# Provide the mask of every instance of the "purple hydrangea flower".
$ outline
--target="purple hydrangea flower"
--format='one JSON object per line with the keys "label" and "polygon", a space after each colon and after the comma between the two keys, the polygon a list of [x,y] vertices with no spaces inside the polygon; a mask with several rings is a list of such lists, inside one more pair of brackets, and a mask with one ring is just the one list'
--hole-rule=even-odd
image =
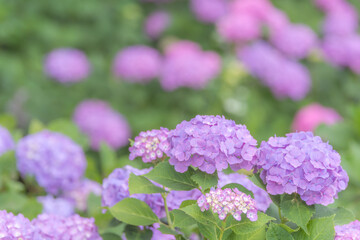
{"label": "purple hydrangea flower", "polygon": [[168,138],[169,130],[165,128],[161,128],[160,130],[155,129],[150,131],[140,132],[139,136],[135,137],[134,145],[129,148],[130,153],[129,160],[133,160],[137,157],[141,157],[144,162],[150,162],[163,157],[168,152],[170,145]]}
{"label": "purple hydrangea flower", "polygon": [[159,37],[168,27],[170,23],[170,16],[167,12],[163,11],[157,11],[155,12],[154,12],[146,19],[144,28],[145,32],[150,38],[155,39]]}
{"label": "purple hydrangea flower", "polygon": [[86,159],[82,148],[65,135],[58,133],[45,130],[28,136],[27,136],[20,140],[16,148],[17,164],[17,168],[23,176],[28,175],[33,175],[40,186],[44,187],[47,192],[53,194],[57,194],[61,191],[71,190],[80,180],[83,176],[86,166]]}
{"label": "purple hydrangea flower", "polygon": [[153,232],[153,234],[151,240],[174,240],[176,239],[174,235],[167,234],[163,234],[162,232],[157,229],[160,228],[160,224],[156,223],[152,225],[154,226],[150,228]]}
{"label": "purple hydrangea flower", "polygon": [[113,71],[116,76],[121,78],[128,82],[141,83],[146,83],[159,76],[159,74],[162,62],[160,54],[154,49],[150,47],[141,45],[137,45],[128,47],[122,50],[116,55],[113,66]]}
{"label": "purple hydrangea flower", "polygon": [[343,7],[347,2],[343,0],[315,0],[315,3],[317,7],[318,7],[325,12],[330,12]]}
{"label": "purple hydrangea flower", "polygon": [[86,134],[90,139],[91,146],[94,150],[98,150],[102,142],[106,143],[108,145],[115,150],[128,144],[128,140],[131,136],[131,132],[129,124],[123,116],[111,108],[106,102],[99,100],[85,100],[78,105],[74,111],[73,120],[82,132]]}
{"label": "purple hydrangea flower", "polygon": [[67,83],[78,82],[82,80],[88,76],[90,72],[91,68],[87,58],[85,54],[81,51],[76,49],[68,48],[59,48],[61,49],[56,49],[49,53],[45,59],[44,68],[45,73],[50,77],[62,83]]}
{"label": "purple hydrangea flower", "polygon": [[251,170],[256,163],[257,142],[250,134],[245,125],[238,125],[233,121],[220,116],[201,116],[199,115],[189,121],[184,121],[177,126],[176,129],[171,131],[169,135],[169,140],[171,145],[169,153],[169,163],[175,166],[175,170],[179,172],[185,172],[190,165],[197,167],[201,170],[210,174],[214,173],[216,169],[220,171],[227,168],[229,164],[233,170],[246,169]]}
{"label": "purple hydrangea flower", "polygon": [[172,44],[166,49],[166,54],[160,80],[162,87],[167,91],[172,91],[181,87],[187,87],[195,89],[200,89],[205,87],[208,83],[208,82],[216,77],[220,71],[221,65],[220,57],[215,52],[207,51],[202,51],[198,44],[188,41],[180,41]]}
{"label": "purple hydrangea flower", "polygon": [[0,210],[0,239],[9,240],[17,239],[28,240],[33,240],[34,238],[34,227],[32,226],[30,221],[21,214],[17,215],[12,214],[14,213],[9,213],[4,210]]}
{"label": "purple hydrangea flower", "polygon": [[65,217],[70,216],[74,213],[74,209],[75,205],[73,201],[69,199],[65,198],[54,198],[53,196],[50,195],[46,196],[38,197],[37,199],[43,206],[43,213],[50,214],[54,215],[65,216]]}
{"label": "purple hydrangea flower", "polygon": [[32,221],[33,226],[36,228],[36,236],[40,239],[62,240],[66,239],[97,240],[101,240],[97,227],[93,218],[83,218],[76,214],[68,217],[60,216],[56,215],[42,214]]}
{"label": "purple hydrangea flower", "polygon": [[202,211],[210,209],[214,212],[218,214],[220,220],[224,220],[229,213],[238,221],[242,220],[241,219],[241,214],[244,213],[250,221],[257,221],[257,209],[255,205],[255,201],[251,197],[250,195],[247,195],[241,192],[237,189],[233,189],[227,188],[223,190],[219,188],[215,190],[211,188],[210,192],[203,195],[197,200],[198,205]]}
{"label": "purple hydrangea flower", "polygon": [[333,240],[353,240],[360,239],[360,221],[357,220],[345,225],[343,225],[335,226],[335,233],[336,231],[335,239]]}
{"label": "purple hydrangea flower", "polygon": [[341,7],[339,7],[331,11],[326,14],[323,27],[323,31],[325,35],[335,35],[344,36],[354,34],[357,32],[358,24],[358,18],[356,10],[351,6],[349,5],[341,5]]}
{"label": "purple hydrangea flower", "polygon": [[15,145],[11,135],[8,130],[0,125],[0,156],[9,151],[14,149],[15,147]]}
{"label": "purple hydrangea flower", "polygon": [[246,175],[236,173],[226,174],[222,173],[224,172],[219,172],[218,175],[219,176],[218,187],[221,188],[228,184],[232,183],[236,183],[241,185],[243,186],[254,194],[254,201],[255,199],[257,209],[264,212],[267,210],[271,203],[272,202],[267,192],[256,185],[250,180],[248,179]]}
{"label": "purple hydrangea flower", "polygon": [[271,35],[271,41],[277,49],[278,49],[287,56],[293,58],[297,59],[306,57],[310,52],[312,50],[316,48],[317,42],[317,38],[315,33],[308,27],[304,25],[288,25],[288,26],[277,31],[273,31]]}
{"label": "purple hydrangea flower", "polygon": [[311,86],[311,80],[309,72],[306,67],[295,61],[286,58],[265,42],[259,41],[250,46],[240,49],[239,54],[239,58],[242,60],[246,67],[252,75],[260,79],[264,85],[268,86],[276,97],[281,98],[289,97],[294,100],[300,100],[304,98],[309,91]]}
{"label": "purple hydrangea flower", "polygon": [[177,209],[178,209],[183,201],[188,200],[197,200],[202,194],[200,190],[196,189],[193,189],[189,191],[171,191],[167,197],[167,204],[170,210]]}
{"label": "purple hydrangea flower", "polygon": [[191,9],[192,11],[198,20],[208,23],[213,23],[220,19],[223,15],[224,16],[227,10],[227,0],[191,0]]}
{"label": "purple hydrangea flower", "polygon": [[314,136],[312,132],[301,132],[288,134],[284,137],[272,137],[266,142],[262,142],[258,156],[259,160],[258,167],[263,169],[260,176],[266,185],[268,193],[274,195],[286,193],[289,194],[294,193],[298,193],[302,199],[309,205],[316,204],[328,205],[334,202],[334,198],[337,198],[337,193],[346,188],[349,180],[347,173],[340,165],[341,160],[339,155],[329,144],[322,141],[320,137]]}

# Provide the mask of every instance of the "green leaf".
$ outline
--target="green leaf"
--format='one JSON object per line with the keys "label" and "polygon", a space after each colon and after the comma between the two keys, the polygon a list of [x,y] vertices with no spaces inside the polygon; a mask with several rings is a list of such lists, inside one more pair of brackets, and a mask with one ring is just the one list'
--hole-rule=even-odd
{"label": "green leaf", "polygon": [[15,117],[9,114],[4,114],[0,115],[0,125],[6,128],[10,131],[14,129],[15,129],[17,122],[16,124],[16,120]]}
{"label": "green leaf", "polygon": [[113,233],[103,233],[102,235],[101,233],[101,238],[104,240],[122,240],[121,236],[117,235]]}
{"label": "green leaf", "polygon": [[180,206],[180,208],[183,208],[190,205],[196,204],[198,202],[195,200],[186,200],[182,202]]}
{"label": "green leaf", "polygon": [[175,231],[171,229],[164,225],[160,225],[160,227],[156,230],[158,230],[164,234],[175,235],[179,234]]}
{"label": "green leaf", "polygon": [[203,189],[201,190],[205,190],[215,186],[218,184],[218,176],[216,171],[214,174],[208,174],[202,171],[198,171],[190,178],[193,180]]}
{"label": "green leaf", "polygon": [[102,170],[105,176],[109,175],[113,170],[115,167],[116,169],[116,155],[115,151],[110,148],[107,144],[103,143],[101,143],[100,148],[100,152],[101,164]]}
{"label": "green leaf", "polygon": [[300,227],[307,233],[308,233],[307,225],[313,214],[314,214],[315,210],[314,206],[309,206],[304,202],[303,202],[297,194],[294,198],[294,196],[290,195],[284,195],[281,201],[280,205],[281,211],[284,217],[295,223]]}
{"label": "green leaf", "polygon": [[198,225],[199,231],[206,239],[211,240],[218,240],[217,236],[218,234],[216,226],[211,224],[203,224],[199,222],[197,223]]}
{"label": "green leaf", "polygon": [[9,151],[0,156],[0,171],[1,175],[5,175],[10,176],[17,172],[16,161],[15,155],[14,151]]}
{"label": "green leaf", "polygon": [[[298,227],[295,229],[294,229],[289,226],[285,224],[281,224],[283,223],[279,224],[279,226],[280,226],[284,229],[289,233],[291,233],[299,231],[300,227]],[[287,223],[292,223],[290,222],[289,222]]]}
{"label": "green leaf", "polygon": [[45,129],[45,127],[43,123],[38,120],[34,119],[30,122],[28,133],[29,131],[29,134],[33,134],[41,131]]}
{"label": "green leaf", "polygon": [[327,217],[330,216],[335,215],[334,222],[335,225],[342,225],[347,224],[353,221],[355,221],[355,217],[353,213],[350,211],[342,207],[335,208],[331,208],[326,206],[320,205],[315,205],[315,213],[313,216],[313,218]]}
{"label": "green leaf", "polygon": [[167,162],[161,162],[157,166],[156,165],[152,171],[144,175],[146,177],[164,186],[174,190],[190,190],[196,188],[197,188],[197,184],[191,179],[192,171],[193,171],[190,167],[187,172],[183,173],[176,172],[173,166],[172,166]]}
{"label": "green leaf", "polygon": [[266,240],[280,240],[278,239],[285,240],[294,240],[294,239],[288,231],[283,228],[279,225],[277,224],[271,223],[269,228],[268,229],[266,233]]}
{"label": "green leaf", "polygon": [[111,227],[109,227],[102,232],[102,234],[110,234],[118,236],[121,236],[123,233],[125,229],[126,225],[126,223],[122,223],[115,226]]}
{"label": "green leaf", "polygon": [[250,233],[244,234],[235,234],[234,232],[229,236],[227,240],[264,240],[266,235],[265,229],[266,227],[265,225]]}
{"label": "green leaf", "polygon": [[307,227],[309,234],[305,233],[303,229],[298,232],[292,234],[296,240],[333,240],[335,236],[334,223],[333,218],[334,220],[334,214],[333,216],[327,217],[318,218],[310,220]]}
{"label": "green leaf", "polygon": [[201,210],[197,204],[193,204],[180,209],[180,210],[184,211],[187,215],[191,216],[194,220],[200,223],[207,225],[211,224],[215,226],[218,226],[218,223],[211,211],[208,210],[203,212]]}
{"label": "green leaf", "polygon": [[230,188],[232,189],[236,188],[240,191],[246,194],[252,196],[250,197],[254,198],[254,196],[253,192],[250,191],[243,186],[239,184],[235,183],[232,183],[228,184],[222,187],[222,189]]}
{"label": "green leaf", "polygon": [[43,208],[42,204],[38,202],[36,198],[28,198],[26,202],[22,208],[21,213],[27,218],[31,220],[34,218],[35,218],[40,214],[42,213]]}
{"label": "green leaf", "polygon": [[146,203],[140,200],[132,198],[126,198],[110,208],[110,213],[117,219],[124,222],[129,224],[138,226],[142,225],[144,226],[159,222],[159,220],[155,213],[151,209]]}
{"label": "green leaf", "polygon": [[27,202],[27,199],[25,195],[23,194],[18,193],[14,192],[2,192],[4,193],[0,193],[0,209],[5,209],[8,211],[18,213],[22,211]]}
{"label": "green leaf", "polygon": [[88,148],[88,140],[86,136],[82,134],[76,125],[71,121],[67,119],[58,119],[51,122],[47,125],[47,129],[53,131],[61,133],[69,137],[84,148]]}
{"label": "green leaf", "polygon": [[253,222],[248,219],[245,215],[246,214],[242,214],[242,218],[241,221],[236,221],[234,218],[233,220],[227,228],[231,228],[236,234],[241,234],[243,235],[252,233],[266,225],[269,221],[273,220],[277,220],[276,219],[270,216],[269,216],[262,212],[258,211],[258,220]]}
{"label": "green leaf", "polygon": [[170,214],[173,221],[174,226],[180,228],[184,228],[190,226],[194,224],[196,224],[195,220],[184,212],[178,209],[175,209],[171,211]]}
{"label": "green leaf", "polygon": [[126,225],[125,232],[126,238],[130,240],[151,240],[153,234],[151,230],[147,229],[141,230],[137,227],[128,225],[127,227]]}
{"label": "green leaf", "polygon": [[146,178],[142,176],[138,176],[132,173],[131,172],[129,179],[129,189],[130,195],[138,193],[150,194],[153,193],[162,193],[166,192],[165,190],[161,188],[156,186]]}

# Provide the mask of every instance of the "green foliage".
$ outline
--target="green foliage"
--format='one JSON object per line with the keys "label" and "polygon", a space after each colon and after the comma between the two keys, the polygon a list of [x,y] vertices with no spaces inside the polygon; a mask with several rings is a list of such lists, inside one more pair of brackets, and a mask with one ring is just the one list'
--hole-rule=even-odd
{"label": "green foliage", "polygon": [[142,176],[138,176],[132,173],[131,172],[129,179],[129,189],[130,195],[138,193],[143,193],[147,194],[156,193],[164,193],[167,192],[163,189],[157,186],[156,186],[152,183],[146,178]]}
{"label": "green foliage", "polygon": [[258,217],[257,221],[251,222],[243,213],[241,221],[237,221],[234,219],[231,223],[229,227],[237,234],[244,235],[251,234],[255,232],[260,228],[261,228],[265,227],[268,222],[272,220],[275,220],[275,218],[269,216],[259,211],[258,212]]}
{"label": "green foliage", "polygon": [[214,174],[208,174],[202,171],[198,170],[192,177],[191,175],[191,179],[197,183],[202,189],[203,191],[212,187],[216,186],[218,182],[218,176],[216,171]]}
{"label": "green foliage", "polygon": [[331,208],[326,206],[320,205],[315,205],[315,213],[313,216],[313,218],[317,218],[324,217],[334,216],[334,224],[337,225],[342,225],[347,224],[353,221],[355,221],[355,217],[353,213],[350,211],[342,207],[335,208]]}
{"label": "green foliage", "polygon": [[335,235],[334,225],[333,218],[334,220],[334,216],[335,215],[327,217],[317,218],[310,220],[307,226],[308,231],[308,235],[303,229],[293,234],[294,238],[297,240],[333,240]]}
{"label": "green foliage", "polygon": [[294,240],[294,239],[288,231],[283,228],[283,227],[278,224],[271,223],[268,229],[267,228],[266,236],[266,240],[280,240],[278,239],[285,240]]}
{"label": "green foliage", "polygon": [[196,224],[196,221],[191,217],[183,211],[178,209],[175,209],[170,212],[173,223],[175,227],[181,228],[185,228],[194,224]]}
{"label": "green foliage", "polygon": [[110,174],[116,166],[116,153],[107,145],[103,143],[100,146],[100,153],[101,165],[102,173],[106,176]]}

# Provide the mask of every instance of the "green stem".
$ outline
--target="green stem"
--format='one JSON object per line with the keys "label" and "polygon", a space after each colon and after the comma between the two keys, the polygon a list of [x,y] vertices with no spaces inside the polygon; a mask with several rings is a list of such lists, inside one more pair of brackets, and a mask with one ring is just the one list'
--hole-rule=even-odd
{"label": "green stem", "polygon": [[163,193],[161,194],[164,202],[164,205],[166,213],[168,223],[169,227],[173,230],[175,229],[171,220],[171,218],[168,207],[167,202],[167,193]]}

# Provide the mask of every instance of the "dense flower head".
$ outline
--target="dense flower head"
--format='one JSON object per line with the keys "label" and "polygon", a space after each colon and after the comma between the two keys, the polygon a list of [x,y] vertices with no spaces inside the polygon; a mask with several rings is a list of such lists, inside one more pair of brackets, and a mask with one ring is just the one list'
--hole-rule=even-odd
{"label": "dense flower head", "polygon": [[355,240],[360,239],[360,221],[356,220],[346,225],[341,225],[335,226],[335,239],[333,240]]}
{"label": "dense flower head", "polygon": [[0,210],[0,239],[11,240],[19,239],[26,240],[33,240],[34,238],[34,227],[32,226],[30,221],[21,214],[17,215],[15,215],[4,210]]}
{"label": "dense flower head", "polygon": [[325,107],[317,103],[313,103],[303,108],[298,111],[295,117],[292,125],[292,129],[298,131],[313,131],[321,124],[325,124],[330,125],[339,122],[342,118],[334,109]]}
{"label": "dense flower head", "polygon": [[160,159],[165,156],[169,150],[170,144],[168,138],[169,130],[165,128],[161,128],[160,130],[156,129],[144,132],[140,132],[140,133],[135,139],[133,145],[129,149],[130,153],[129,160],[133,160],[137,157],[141,157],[144,162],[149,162],[157,160],[155,159]]}
{"label": "dense flower head", "polygon": [[283,98],[288,97],[294,100],[300,100],[304,98],[309,91],[311,86],[311,79],[310,74],[307,68],[298,62],[286,58],[267,43],[260,41],[250,46],[245,47],[239,50],[239,57],[251,74],[261,80],[264,85],[268,86],[273,93],[278,98]]}
{"label": "dense flower head", "polygon": [[65,216],[65,217],[70,216],[74,213],[75,203],[70,199],[60,197],[58,198],[54,198],[53,196],[49,195],[47,196],[38,197],[37,199],[43,206],[43,213],[50,214],[54,215]]}
{"label": "dense flower head", "polygon": [[19,141],[16,149],[17,167],[20,172],[23,176],[28,175],[36,176],[35,177],[39,185],[45,188],[48,193],[57,194],[61,191],[71,190],[77,182],[78,183],[83,176],[86,166],[86,159],[82,148],[68,137],[62,134],[45,130],[41,131],[41,132],[26,136]]}
{"label": "dense flower head", "polygon": [[5,153],[9,151],[14,149],[15,147],[15,145],[11,135],[8,130],[0,125],[0,156]]}
{"label": "dense flower head", "polygon": [[317,42],[317,38],[315,33],[307,26],[298,24],[298,25],[291,24],[286,27],[281,29],[277,31],[273,31],[271,35],[271,41],[274,46],[287,56],[292,58],[296,58],[296,59],[305,57],[309,54],[311,50],[315,49]]}
{"label": "dense flower head", "polygon": [[350,6],[342,6],[333,11],[332,11],[327,14],[326,14],[323,26],[323,31],[325,35],[335,35],[344,36],[354,34],[357,32],[358,24],[358,18],[356,10]]}
{"label": "dense flower head", "polygon": [[220,171],[230,166],[233,170],[238,170],[242,168],[249,170],[253,168],[256,162],[257,141],[251,136],[245,125],[237,125],[234,121],[225,119],[223,116],[203,116],[199,115],[189,121],[184,121],[177,125],[176,129],[171,131],[169,135],[170,146],[169,159],[170,164],[174,165],[177,172],[185,172],[190,165],[197,167],[201,170],[210,174],[214,173],[216,169]]}
{"label": "dense flower head", "polygon": [[276,10],[268,0],[234,0],[230,2],[230,4],[229,8],[232,13],[235,13],[241,15],[248,14],[253,16],[260,21],[264,22],[271,13],[275,10]]}
{"label": "dense flower head", "polygon": [[65,240],[63,239],[84,240],[101,240],[97,227],[93,218],[83,218],[76,214],[68,217],[46,214],[42,214],[32,221],[33,226],[36,228],[36,236],[40,239]]}
{"label": "dense flower head", "polygon": [[314,136],[312,132],[287,133],[286,137],[272,137],[266,142],[262,142],[259,152],[259,159],[258,168],[263,169],[260,176],[266,185],[268,193],[274,195],[286,193],[289,194],[297,192],[300,196],[308,205],[317,204],[327,205],[334,202],[334,198],[337,198],[337,193],[346,188],[349,179],[346,172],[340,165],[341,160],[339,155],[329,144],[322,141],[320,137]]}
{"label": "dense flower head", "polygon": [[200,89],[205,87],[209,81],[215,78],[218,74],[221,68],[221,61],[219,56],[217,53],[210,51],[203,51],[198,44],[188,41],[180,41],[173,43],[166,49],[164,62],[161,73],[160,82],[164,90],[171,91],[181,87],[187,87],[195,89]]}
{"label": "dense flower head", "polygon": [[271,203],[272,202],[267,192],[256,185],[249,179],[248,179],[246,175],[236,173],[226,174],[222,173],[224,172],[219,172],[218,175],[219,176],[218,187],[222,188],[223,187],[228,184],[232,183],[236,183],[241,185],[250,191],[253,192],[254,196],[254,201],[255,199],[257,209],[264,212],[267,210]]}
{"label": "dense flower head", "polygon": [[123,116],[109,106],[107,102],[99,100],[91,99],[93,100],[86,100],[80,103],[76,108],[73,115],[73,120],[82,132],[88,136],[92,149],[98,150],[102,142],[106,143],[109,146],[114,149],[117,149],[124,146],[128,144],[128,140],[131,136],[131,132],[129,124]]}
{"label": "dense flower head", "polygon": [[226,13],[227,9],[227,0],[191,0],[191,9],[192,11],[195,15],[198,20],[208,23],[213,23],[215,22],[222,17]]}
{"label": "dense flower head", "polygon": [[217,213],[220,219],[224,220],[229,213],[238,221],[242,220],[241,219],[241,214],[244,213],[250,221],[257,221],[257,209],[254,201],[251,196],[241,192],[237,188],[232,189],[228,188],[224,189],[219,188],[217,189],[211,189],[210,192],[203,195],[197,200],[198,205],[202,211],[210,209],[215,213]]}
{"label": "dense flower head", "polygon": [[77,49],[69,48],[60,48],[56,49],[49,53],[45,59],[44,68],[45,73],[50,77],[60,82],[65,83],[78,82],[82,80],[88,76],[90,72],[91,68],[87,58],[85,54],[81,51]]}
{"label": "dense flower head", "polygon": [[122,49],[116,56],[113,65],[113,71],[116,76],[121,78],[126,81],[130,82],[139,83],[146,83],[157,77],[158,77],[162,63],[160,53],[159,55],[158,51],[150,47],[142,45],[135,45]]}
{"label": "dense flower head", "polygon": [[170,23],[170,16],[167,12],[163,11],[155,11],[157,12],[153,12],[150,16],[148,16],[145,22],[144,28],[145,32],[150,38],[155,39],[159,37],[168,27]]}

